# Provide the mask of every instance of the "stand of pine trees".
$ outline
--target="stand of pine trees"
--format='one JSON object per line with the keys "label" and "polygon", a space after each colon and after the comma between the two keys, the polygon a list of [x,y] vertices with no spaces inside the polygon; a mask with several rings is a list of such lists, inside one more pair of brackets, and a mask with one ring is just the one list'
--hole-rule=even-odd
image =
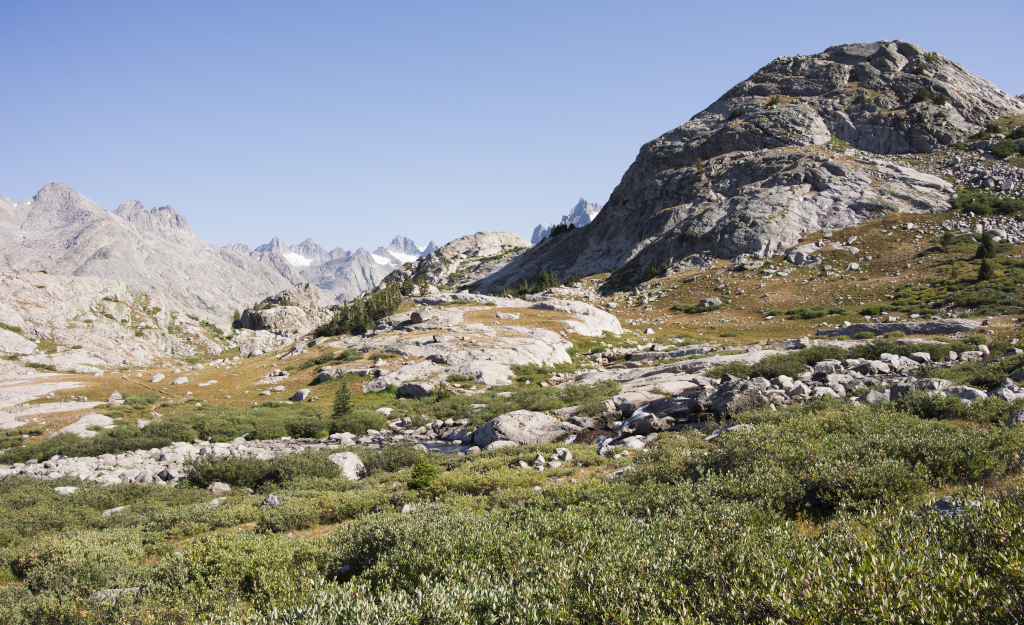
{"label": "stand of pine trees", "polygon": [[376,326],[379,320],[395,313],[401,304],[401,297],[400,286],[396,283],[392,283],[383,289],[365,298],[356,300],[350,303],[345,303],[341,309],[335,312],[334,317],[328,322],[317,328],[315,332],[317,336],[335,336],[343,334],[361,334]]}

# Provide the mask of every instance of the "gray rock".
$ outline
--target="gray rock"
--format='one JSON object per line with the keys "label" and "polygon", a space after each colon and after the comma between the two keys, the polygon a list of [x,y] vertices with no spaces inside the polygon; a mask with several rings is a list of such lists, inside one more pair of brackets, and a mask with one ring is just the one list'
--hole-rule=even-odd
{"label": "gray rock", "polygon": [[117,507],[105,510],[101,514],[102,517],[107,517],[122,511],[126,508],[122,506]]}
{"label": "gray rock", "polygon": [[61,495],[70,495],[75,493],[80,488],[76,487],[71,487],[66,486],[62,487],[55,487],[53,490],[54,493]]}
{"label": "gray rock", "polygon": [[222,482],[217,481],[210,484],[207,488],[210,492],[217,495],[231,491],[231,486],[227,484]]}
{"label": "gray rock", "polygon": [[871,390],[859,397],[859,400],[864,403],[875,405],[888,401],[888,399],[885,394],[875,390]]}
{"label": "gray rock", "polygon": [[312,390],[308,389],[300,389],[292,396],[291,401],[300,402],[305,401],[309,396]]}
{"label": "gray rock", "polygon": [[492,443],[500,441],[507,441],[517,444],[525,445],[554,442],[569,434],[581,432],[582,428],[572,424],[559,421],[547,414],[525,410],[520,410],[504,414],[482,425],[474,434],[474,443],[478,446],[489,448]]}
{"label": "gray rock", "polygon": [[1008,419],[1006,424],[1008,427],[1013,426],[1018,426],[1016,427],[1024,426],[1024,410],[1018,410],[1011,415]]}
{"label": "gray rock", "polygon": [[150,383],[158,383],[164,380],[165,379],[165,375],[161,373],[157,373],[151,378],[149,380]]}
{"label": "gray rock", "polygon": [[951,386],[946,389],[947,393],[967,400],[974,401],[987,399],[988,394],[984,391],[967,386]]}
{"label": "gray rock", "polygon": [[187,384],[189,381],[188,377],[182,376],[177,378],[171,383],[174,385],[180,385]]}
{"label": "gray rock", "polygon": [[948,519],[956,518],[964,514],[968,508],[966,506],[976,507],[980,507],[980,502],[960,499],[949,496],[945,496],[933,505],[933,509],[942,516]]}
{"label": "gray rock", "polygon": [[981,325],[980,321],[969,319],[947,319],[917,322],[875,323],[854,324],[836,329],[819,330],[816,335],[831,337],[845,336],[853,338],[857,333],[870,332],[877,334],[882,334],[895,331],[901,331],[908,335],[915,334],[948,335],[976,331]]}
{"label": "gray rock", "polygon": [[435,389],[435,385],[429,382],[418,381],[404,384],[398,388],[398,395],[401,397],[408,397],[414,399],[420,399],[429,396],[431,392]]}
{"label": "gray rock", "polygon": [[266,507],[274,508],[280,505],[286,501],[285,498],[279,497],[275,493],[271,493],[261,502],[261,506]]}
{"label": "gray rock", "polygon": [[328,460],[337,465],[342,474],[350,481],[356,481],[360,479],[365,469],[364,464],[356,453],[348,452],[340,452],[328,456]]}

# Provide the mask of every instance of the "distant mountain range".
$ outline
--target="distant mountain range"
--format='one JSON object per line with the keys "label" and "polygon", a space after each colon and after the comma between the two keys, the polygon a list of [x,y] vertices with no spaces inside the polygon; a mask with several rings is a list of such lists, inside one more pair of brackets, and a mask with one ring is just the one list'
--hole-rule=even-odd
{"label": "distant mountain range", "polygon": [[[592,222],[601,210],[603,206],[589,202],[582,197],[569,214],[563,216],[559,223],[562,224],[569,224],[579,227],[587,225]],[[554,223],[545,228],[541,223],[534,230],[531,240],[531,244],[536,244],[550,235]]]}
{"label": "distant mountain range", "polygon": [[17,201],[0,195],[0,269],[15,271],[37,271],[124,280],[139,292],[162,292],[175,310],[198,316],[227,319],[235,309],[242,309],[296,283],[308,281],[320,288],[326,304],[349,299],[375,287],[391,271],[436,249],[434,242],[423,248],[401,236],[371,253],[361,248],[352,253],[338,248],[328,253],[310,239],[290,248],[277,238],[255,250],[239,243],[220,247],[207,242],[192,233],[185,218],[168,205],[148,210],[137,200],[127,201],[111,212],[81,195],[67,183],[50,183],[31,198]]}
{"label": "distant mountain range", "polygon": [[395,237],[387,247],[379,247],[371,253],[361,247],[352,253],[339,247],[329,252],[310,239],[290,247],[277,237],[253,250],[239,243],[229,246],[233,250],[263,257],[282,258],[299,277],[292,282],[307,281],[319,287],[325,303],[349,300],[365,291],[372,290],[385,276],[406,263],[413,262],[437,249],[436,245],[432,240],[427,246],[417,246],[414,241],[400,235]]}

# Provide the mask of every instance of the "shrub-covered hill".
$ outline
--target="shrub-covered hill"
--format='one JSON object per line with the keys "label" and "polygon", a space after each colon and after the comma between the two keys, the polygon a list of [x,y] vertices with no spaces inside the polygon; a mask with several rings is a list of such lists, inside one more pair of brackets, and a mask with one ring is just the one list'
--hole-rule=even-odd
{"label": "shrub-covered hill", "polygon": [[[367,476],[355,483],[341,477],[325,452],[298,454],[274,460],[215,458],[199,462],[190,481],[174,488],[135,484],[99,488],[65,478],[52,482],[13,477],[0,480],[2,534],[0,604],[6,623],[120,623],[221,621],[270,623],[433,622],[584,623],[871,623],[896,621],[923,623],[1012,623],[1024,617],[1024,483],[1020,478],[1024,428],[922,419],[890,407],[842,405],[827,400],[801,406],[739,414],[740,427],[708,440],[706,430],[662,434],[647,451],[605,459],[590,445],[568,445],[572,458],[554,466],[555,445],[507,448],[457,458],[405,448],[361,449]],[[237,487],[220,500],[200,487],[215,481],[252,486],[253,495]],[[87,486],[69,495],[55,494],[54,486]],[[270,492],[285,500],[275,507],[260,504]],[[534,468],[538,454],[549,466],[542,472]]]}

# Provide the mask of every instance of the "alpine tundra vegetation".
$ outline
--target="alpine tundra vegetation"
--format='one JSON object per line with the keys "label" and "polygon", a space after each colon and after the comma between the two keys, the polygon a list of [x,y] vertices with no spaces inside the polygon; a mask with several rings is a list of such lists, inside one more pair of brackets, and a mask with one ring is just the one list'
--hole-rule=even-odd
{"label": "alpine tundra vegetation", "polygon": [[557,225],[536,227],[532,244],[510,232],[481,232],[422,247],[401,236],[373,252],[326,251],[314,243],[213,247],[192,234],[183,215],[129,201],[111,214],[62,183],[49,184],[30,200],[0,202],[0,622],[15,624],[178,623],[318,624],[363,623],[1021,623],[1024,619],[1024,184],[1024,103],[941,55],[909,43],[882,41],[775,59],[684,124],[645,144],[604,206],[582,200]]}

